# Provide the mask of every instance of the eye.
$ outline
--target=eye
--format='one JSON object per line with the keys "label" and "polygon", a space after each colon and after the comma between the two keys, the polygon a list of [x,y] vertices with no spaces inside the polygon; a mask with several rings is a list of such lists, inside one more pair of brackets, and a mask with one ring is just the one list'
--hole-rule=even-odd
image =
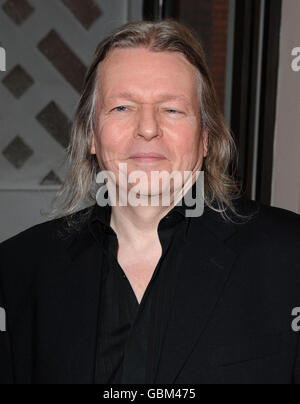
{"label": "eye", "polygon": [[181,112],[177,110],[173,109],[168,109],[167,112],[168,112],[172,115],[176,114],[180,114]]}
{"label": "eye", "polygon": [[115,108],[114,107],[113,111],[122,112],[124,112],[125,108],[126,109],[128,108],[124,106],[120,106]]}

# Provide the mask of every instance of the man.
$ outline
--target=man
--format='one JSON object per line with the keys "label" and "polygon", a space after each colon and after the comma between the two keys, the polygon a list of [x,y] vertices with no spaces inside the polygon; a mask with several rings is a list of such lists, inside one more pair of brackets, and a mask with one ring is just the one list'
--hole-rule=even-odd
{"label": "man", "polygon": [[[291,313],[300,306],[300,248],[299,215],[258,204],[239,197],[238,186],[228,172],[233,156],[233,142],[220,111],[201,46],[190,31],[174,21],[129,23],[101,42],[88,72],[74,122],[68,155],[71,162],[70,172],[59,194],[62,201],[52,220],[33,227],[0,244],[0,304],[6,311],[7,331],[0,334],[1,365],[0,381],[11,383],[141,383],[177,384],[182,383],[300,383],[300,371],[297,320]],[[136,183],[128,178],[135,172],[142,172],[137,193],[141,205],[116,203],[103,206],[99,203],[96,176],[99,171],[111,173],[105,178],[107,196],[112,200],[114,185],[118,193],[117,202],[132,191]],[[181,181],[172,183],[170,206],[148,204],[150,197],[167,195],[168,187],[154,181],[151,175],[154,171],[171,174],[189,172],[191,181],[186,189]],[[189,216],[185,196],[192,195],[199,201],[197,173],[204,171],[204,215]],[[94,203],[91,207],[77,210],[86,197]],[[122,180],[127,179],[126,188]]]}

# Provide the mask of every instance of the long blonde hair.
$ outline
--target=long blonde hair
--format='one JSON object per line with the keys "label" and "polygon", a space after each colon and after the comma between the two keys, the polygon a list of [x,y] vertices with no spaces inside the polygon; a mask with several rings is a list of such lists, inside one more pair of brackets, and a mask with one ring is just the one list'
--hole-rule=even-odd
{"label": "long blonde hair", "polygon": [[144,47],[153,52],[178,52],[184,55],[189,62],[197,68],[200,80],[199,86],[201,123],[201,130],[207,129],[209,141],[208,156],[204,159],[203,169],[205,173],[205,201],[207,205],[221,214],[225,219],[229,219],[229,212],[235,212],[233,200],[240,197],[240,187],[235,178],[237,158],[236,148],[231,134],[226,125],[220,107],[202,46],[196,35],[189,28],[171,19],[162,21],[156,22],[146,21],[129,23],[116,30],[98,45],[92,62],[86,74],[82,93],[76,111],[72,126],[70,142],[68,147],[65,161],[68,167],[66,179],[52,202],[52,211],[46,214],[48,218],[68,217],[68,225],[76,227],[76,222],[72,222],[74,215],[85,203],[95,203],[97,190],[96,176],[100,169],[96,156],[90,154],[89,148],[95,128],[95,114],[98,91],[97,87],[99,66],[111,50],[117,48],[127,48]]}

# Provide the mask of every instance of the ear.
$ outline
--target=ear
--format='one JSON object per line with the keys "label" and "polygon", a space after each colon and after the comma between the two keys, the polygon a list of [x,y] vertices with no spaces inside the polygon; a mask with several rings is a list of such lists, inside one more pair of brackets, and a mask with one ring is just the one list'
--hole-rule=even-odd
{"label": "ear", "polygon": [[89,148],[90,154],[95,155],[96,153],[95,142],[94,137],[93,135],[91,141],[90,146],[90,150]]}
{"label": "ear", "polygon": [[208,131],[209,130],[205,130],[202,134],[203,148],[204,153],[203,157],[207,157],[208,153],[209,138]]}

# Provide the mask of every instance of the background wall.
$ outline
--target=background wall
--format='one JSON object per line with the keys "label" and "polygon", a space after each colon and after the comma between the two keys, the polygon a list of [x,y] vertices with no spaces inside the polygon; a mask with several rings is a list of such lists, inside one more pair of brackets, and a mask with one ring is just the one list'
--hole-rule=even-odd
{"label": "background wall", "polygon": [[[7,72],[0,73],[0,242],[46,219],[41,216],[40,211],[47,210],[64,177],[65,168],[62,164],[68,139],[70,123],[77,103],[84,74],[98,42],[115,28],[129,21],[142,20],[143,0],[51,0],[0,0],[0,43],[7,51]],[[274,150],[275,154],[273,176],[272,205],[300,212],[300,138],[298,118],[300,114],[300,74],[291,70],[291,49],[300,46],[300,0],[283,0],[276,132]],[[177,1],[179,20],[195,29],[200,35],[205,46],[221,103],[224,99],[227,50],[227,24],[231,33],[233,21],[227,19],[235,0],[189,0],[189,8],[186,2]]]}
{"label": "background wall", "polygon": [[0,0],[0,45],[6,49],[7,59],[7,71],[0,74],[0,212],[0,242],[35,224],[47,220],[40,215],[40,210],[47,210],[56,191],[63,180],[66,167],[62,165],[69,136],[69,128],[78,99],[85,72],[98,43],[115,28],[129,21],[142,19],[142,0]]}
{"label": "background wall", "polygon": [[296,47],[300,47],[300,0],[283,0],[280,57],[277,111],[277,117],[274,150],[273,184],[272,197],[272,205],[294,211],[300,214],[300,72],[294,72],[291,67],[292,60],[291,51]]}

